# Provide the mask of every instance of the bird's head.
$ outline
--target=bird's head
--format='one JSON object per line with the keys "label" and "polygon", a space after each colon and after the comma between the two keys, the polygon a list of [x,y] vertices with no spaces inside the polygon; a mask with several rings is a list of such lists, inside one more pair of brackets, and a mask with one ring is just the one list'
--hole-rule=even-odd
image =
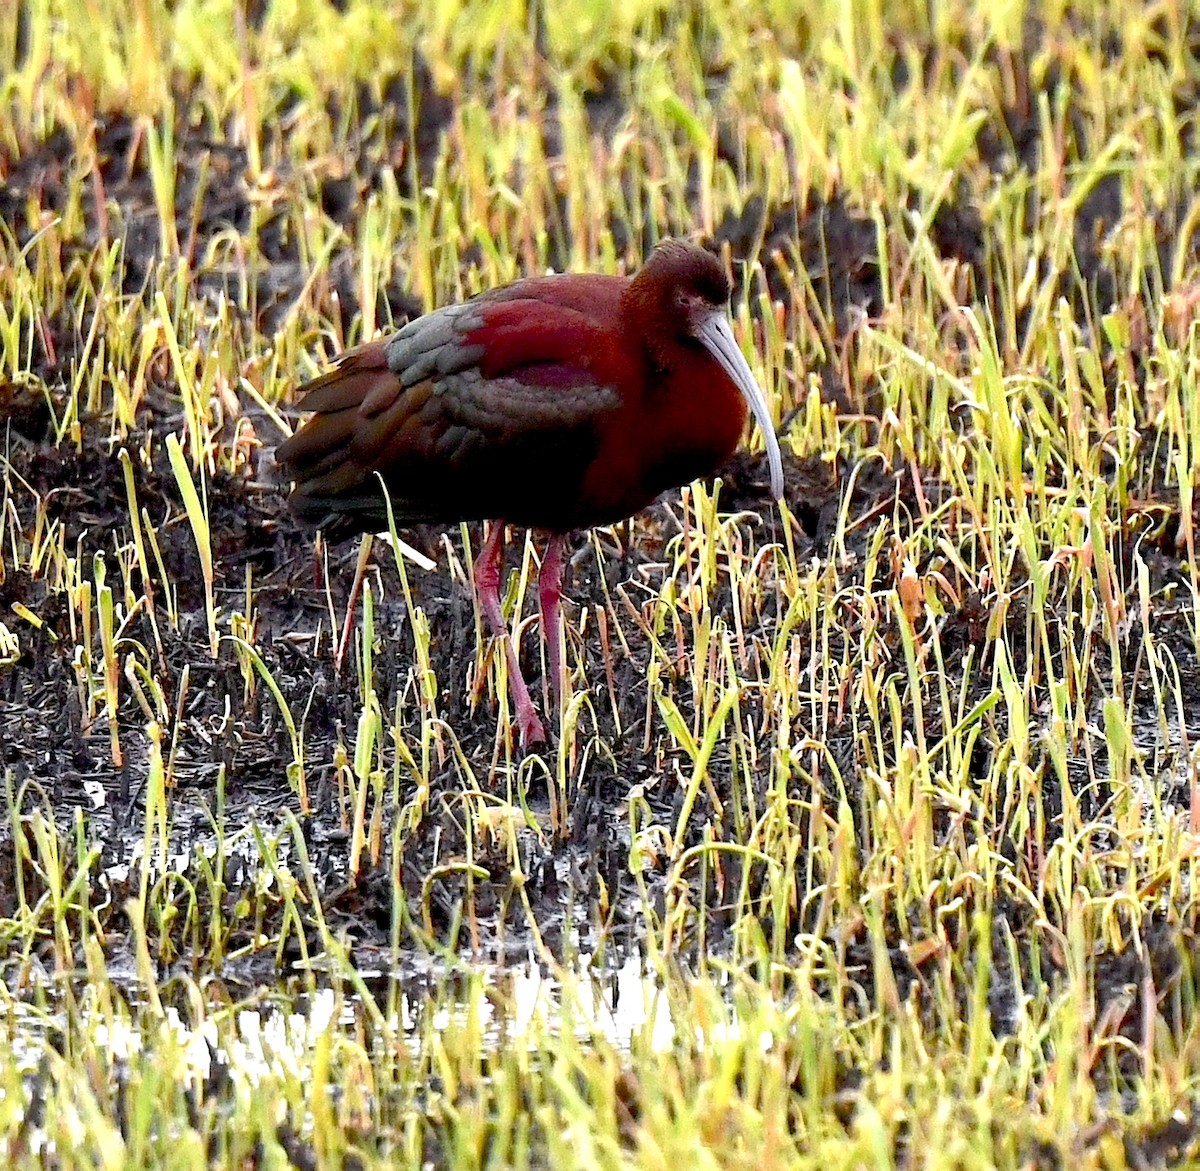
{"label": "bird's head", "polygon": [[770,468],[772,492],[776,499],[782,498],[784,487],[781,455],[766,399],[733,335],[729,317],[731,283],[721,263],[710,252],[681,240],[668,240],[658,245],[631,282],[627,299],[628,308],[656,365],[668,373],[686,352],[702,350],[712,357],[742,394],[764,437]]}

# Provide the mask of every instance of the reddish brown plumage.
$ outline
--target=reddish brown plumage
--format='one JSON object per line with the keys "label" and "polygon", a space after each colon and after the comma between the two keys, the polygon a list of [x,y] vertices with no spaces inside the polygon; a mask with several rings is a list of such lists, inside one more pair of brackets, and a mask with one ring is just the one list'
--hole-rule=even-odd
{"label": "reddish brown plumage", "polygon": [[376,471],[388,486],[398,521],[443,523],[503,517],[512,523],[559,532],[619,520],[646,506],[662,491],[714,471],[732,452],[745,426],[747,407],[743,393],[705,348],[689,335],[680,295],[723,311],[729,284],[716,259],[698,248],[675,242],[659,249],[634,279],[580,274],[526,279],[420,318],[399,333],[348,352],[331,370],[308,385],[300,407],[315,414],[276,454],[295,482],[291,504],[300,515],[338,535],[381,527],[387,522]]}
{"label": "reddish brown plumage", "polygon": [[[543,617],[551,610],[551,660],[557,685],[561,654],[556,615],[563,533],[628,517],[667,489],[713,473],[732,452],[744,429],[749,406],[765,433],[775,496],[783,492],[780,458],[765,401],[734,341],[726,316],[730,282],[714,256],[689,244],[670,240],[658,248],[635,277],[568,275],[525,279],[419,318],[391,336],[346,353],[332,370],[307,385],[300,407],[313,415],[276,453],[295,484],[289,501],[296,512],[334,537],[385,528],[387,515],[378,477],[386,484],[397,523],[495,519],[556,534],[544,564]],[[498,597],[499,541],[490,540],[476,572],[482,604],[494,633],[504,632]],[[509,669],[525,743],[543,735],[509,645]]]}

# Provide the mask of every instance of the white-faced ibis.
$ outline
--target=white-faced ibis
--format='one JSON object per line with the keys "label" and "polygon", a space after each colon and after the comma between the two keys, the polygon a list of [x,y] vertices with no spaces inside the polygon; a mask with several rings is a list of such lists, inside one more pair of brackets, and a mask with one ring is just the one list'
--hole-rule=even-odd
{"label": "white-faced ibis", "polygon": [[728,315],[731,283],[717,258],[697,246],[671,239],[658,246],[635,277],[571,274],[522,279],[413,320],[396,333],[345,353],[332,369],[307,385],[299,406],[313,416],[277,450],[277,458],[295,483],[289,501],[294,511],[335,539],[388,526],[381,476],[398,524],[494,520],[475,567],[475,585],[492,635],[504,641],[521,742],[525,746],[545,738],[503,619],[499,593],[506,522],[550,533],[539,577],[541,615],[556,695],[561,693],[563,660],[560,594],[565,539],[572,530],[619,521],[644,508],[663,491],[712,474],[735,450],[751,412],[765,438],[773,495],[783,494],[782,460],[766,401],[733,335]]}

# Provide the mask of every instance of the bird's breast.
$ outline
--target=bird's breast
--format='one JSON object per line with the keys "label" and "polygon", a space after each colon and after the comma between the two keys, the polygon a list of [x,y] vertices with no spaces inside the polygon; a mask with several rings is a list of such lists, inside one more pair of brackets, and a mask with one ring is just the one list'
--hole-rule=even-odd
{"label": "bird's breast", "polygon": [[584,474],[578,498],[581,507],[575,528],[616,522],[644,509],[664,492],[712,475],[727,461],[739,443],[748,413],[735,387],[730,398],[718,385],[708,393],[685,394],[686,388],[668,386],[669,397],[656,401],[653,392],[644,399],[629,398],[600,428],[595,456]]}
{"label": "bird's breast", "polygon": [[643,459],[648,478],[658,485],[658,492],[712,475],[734,452],[744,431],[748,415],[748,407],[740,391],[716,362],[705,356],[694,356],[689,353],[687,363],[681,362],[652,390],[649,423],[642,429]]}

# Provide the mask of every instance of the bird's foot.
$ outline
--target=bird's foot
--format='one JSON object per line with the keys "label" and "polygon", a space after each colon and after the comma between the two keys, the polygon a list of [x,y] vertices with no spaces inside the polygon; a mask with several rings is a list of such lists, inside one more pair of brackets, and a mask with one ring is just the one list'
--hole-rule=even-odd
{"label": "bird's foot", "polygon": [[531,703],[524,705],[518,704],[517,721],[520,743],[522,750],[527,750],[534,745],[548,743],[547,737],[541,721]]}

